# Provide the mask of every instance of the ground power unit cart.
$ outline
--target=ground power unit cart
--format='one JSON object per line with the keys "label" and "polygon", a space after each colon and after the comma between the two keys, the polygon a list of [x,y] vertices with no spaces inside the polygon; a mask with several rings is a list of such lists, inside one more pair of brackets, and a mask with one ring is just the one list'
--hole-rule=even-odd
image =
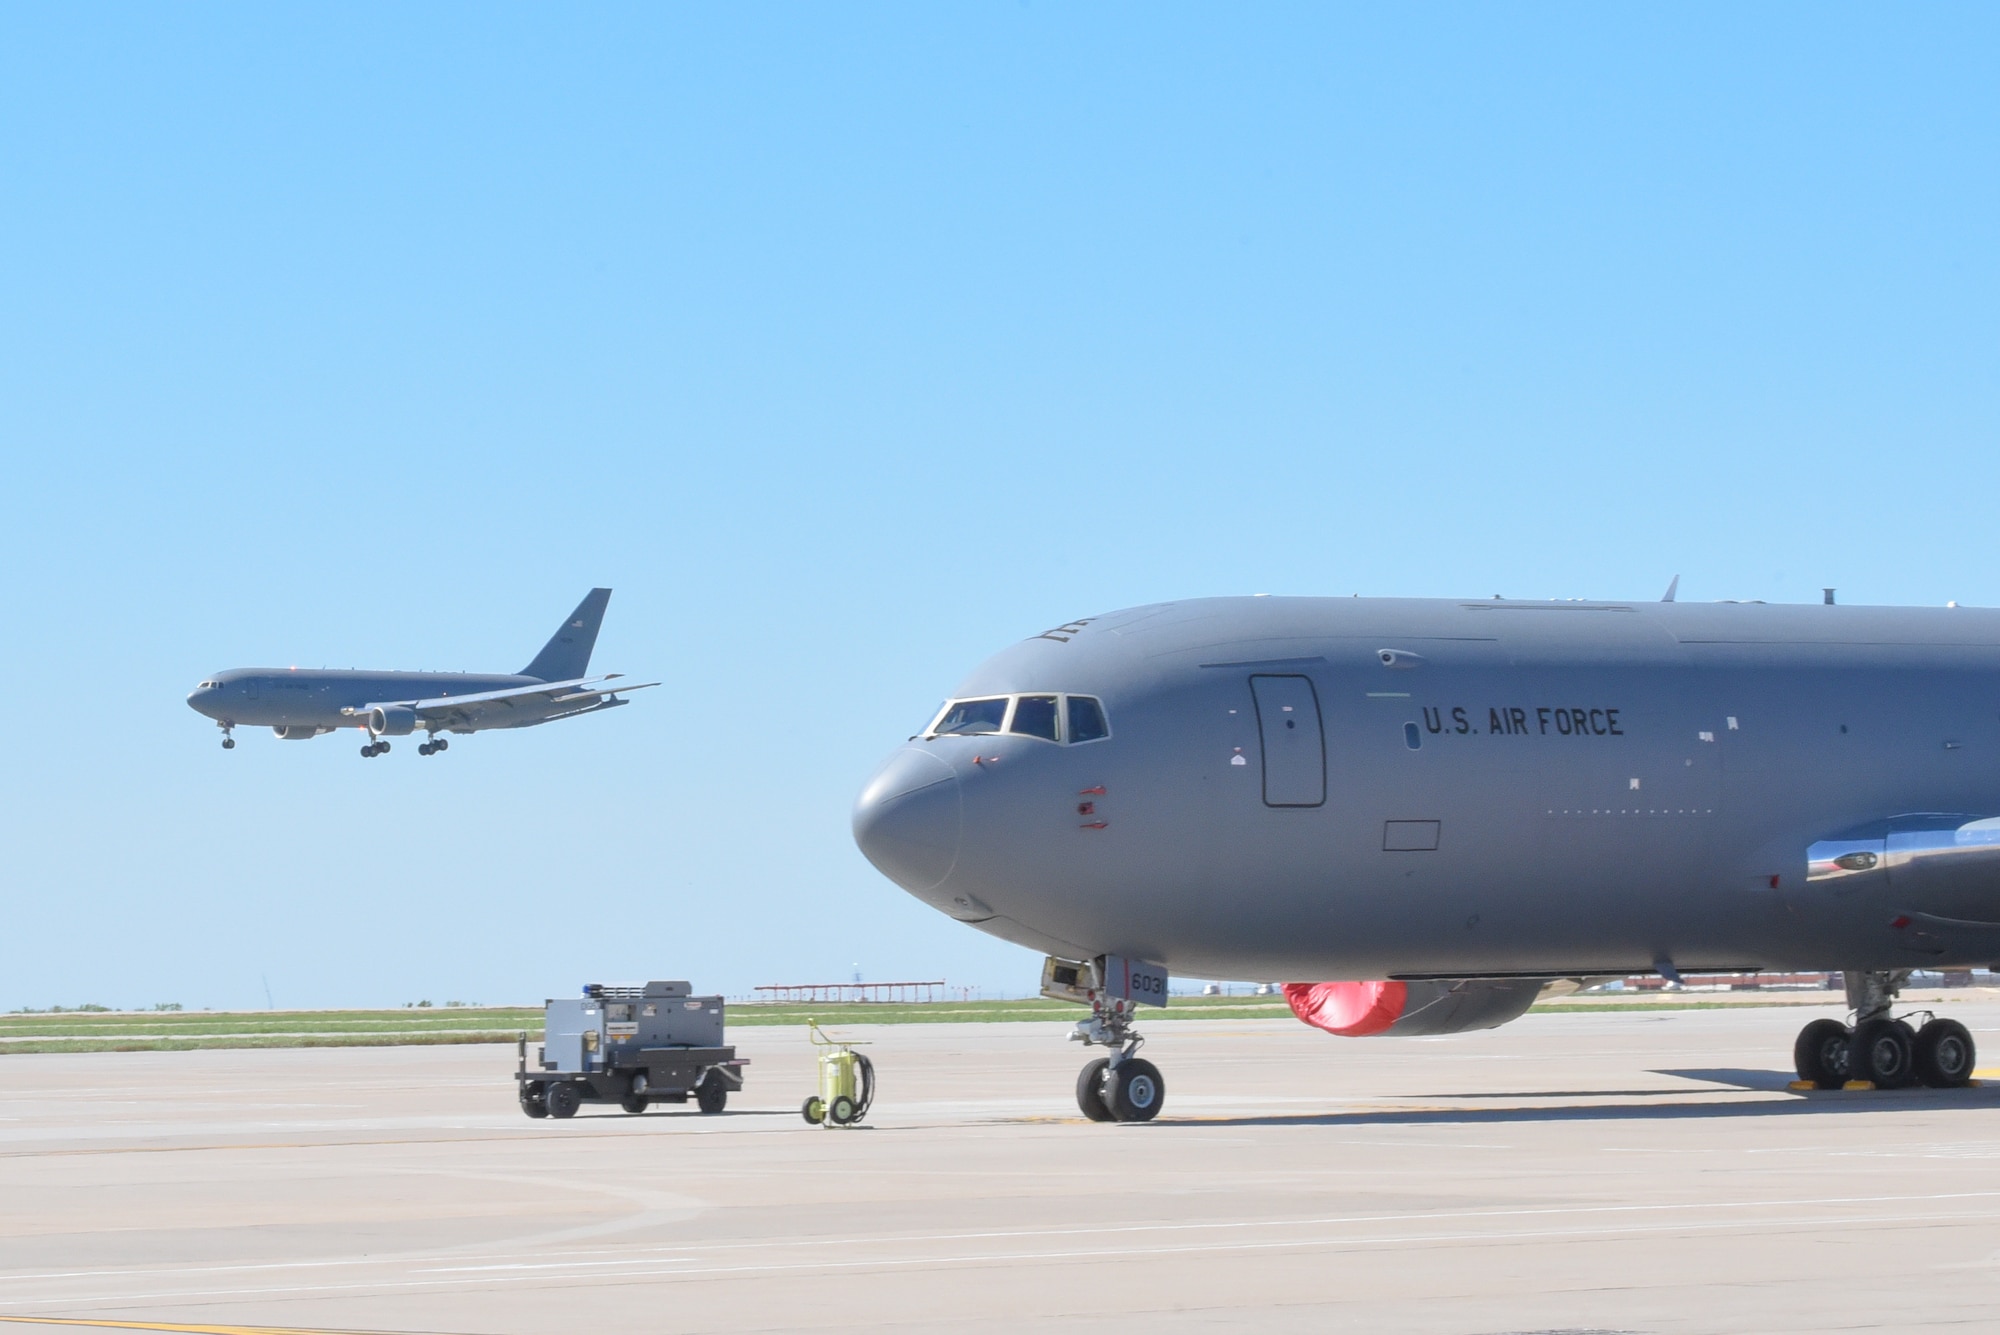
{"label": "ground power unit cart", "polygon": [[616,1103],[632,1114],[644,1113],[651,1103],[685,1103],[691,1095],[703,1113],[721,1113],[730,1093],[742,1089],[744,1060],[724,1043],[724,999],[719,996],[693,997],[688,982],[656,981],[640,985],[590,984],[578,999],[553,999],[546,1001],[544,1038],[530,1067],[526,1035],[519,1040],[518,1094],[523,1112],[531,1118],[573,1116],[583,1103]]}

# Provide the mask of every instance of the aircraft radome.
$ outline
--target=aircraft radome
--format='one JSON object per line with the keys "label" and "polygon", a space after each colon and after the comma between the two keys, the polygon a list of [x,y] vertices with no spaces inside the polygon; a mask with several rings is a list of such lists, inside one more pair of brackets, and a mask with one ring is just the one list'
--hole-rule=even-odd
{"label": "aircraft radome", "polygon": [[1650,972],[1843,969],[1854,1023],[1817,1019],[1798,1036],[1797,1073],[1820,1087],[1967,1084],[1975,1051],[1965,1026],[1937,1017],[1915,1029],[1891,1008],[1910,971],[2000,960],[2000,610],[1788,605],[1663,602],[1223,597],[1136,608],[1065,624],[1000,652],[973,671],[919,735],[894,751],[861,794],[852,820],[859,848],[891,880],[953,918],[1047,954],[1042,990],[1092,1006],[1076,1037],[1112,1050],[1083,1068],[1077,1102],[1095,1120],[1152,1118],[1165,1096],[1160,1071],[1136,1055],[1135,1005],[1165,1003],[1168,975],[1280,981],[1299,1017],[1339,1035],[1436,1034],[1497,1026],[1521,1015],[1548,982]]}
{"label": "aircraft radome", "polygon": [[621,694],[659,683],[623,683],[619,674],[585,677],[611,589],[593,588],[532,661],[517,674],[487,674],[255,668],[227,670],[201,682],[186,699],[193,709],[215,720],[223,733],[222,747],[234,748],[233,729],[238,726],[269,726],[280,739],[304,740],[345,727],[364,729],[371,736],[359,753],[370,758],[391,751],[390,738],[425,731],[429,738],[416,749],[425,756],[448,750],[447,733],[465,734],[493,729],[526,727],[625,705]]}

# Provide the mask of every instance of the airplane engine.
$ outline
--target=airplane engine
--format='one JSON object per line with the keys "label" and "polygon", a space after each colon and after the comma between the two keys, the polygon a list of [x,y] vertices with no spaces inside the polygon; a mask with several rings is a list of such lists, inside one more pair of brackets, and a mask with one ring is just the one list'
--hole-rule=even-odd
{"label": "airplane engine", "polygon": [[277,738],[285,740],[298,740],[309,739],[322,733],[331,732],[330,728],[307,725],[276,725],[271,729]]}
{"label": "airplane engine", "polygon": [[1476,979],[1411,981],[1355,981],[1282,984],[1284,997],[1300,1020],[1339,1036],[1431,1036],[1497,1027],[1523,1015],[1539,995],[1547,979]]}
{"label": "airplane engine", "polygon": [[417,716],[414,710],[400,706],[385,706],[371,710],[368,717],[368,727],[375,736],[406,736],[412,733],[417,725]]}

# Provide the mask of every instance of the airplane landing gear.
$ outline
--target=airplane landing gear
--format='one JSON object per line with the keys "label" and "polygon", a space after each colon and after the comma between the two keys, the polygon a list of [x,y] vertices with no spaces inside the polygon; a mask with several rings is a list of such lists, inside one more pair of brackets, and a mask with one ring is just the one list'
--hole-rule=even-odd
{"label": "airplane landing gear", "polygon": [[1079,1074],[1076,1091],[1079,1110],[1091,1121],[1145,1122],[1153,1119],[1164,1104],[1165,1080],[1155,1065],[1135,1055],[1144,1041],[1132,1028],[1131,1001],[1107,999],[1093,996],[1091,1019],[1077,1024],[1071,1038],[1087,1045],[1100,1045],[1116,1049],[1111,1057],[1090,1060]]}
{"label": "airplane landing gear", "polygon": [[1850,1080],[1869,1082],[1882,1089],[1900,1089],[1915,1082],[1914,1057],[1915,1031],[1904,1021],[1884,1017],[1858,1023],[1854,1028],[1848,1063]]}
{"label": "airplane landing gear", "polygon": [[1801,1031],[1794,1045],[1795,1068],[1800,1080],[1810,1082],[1818,1089],[1840,1089],[1847,1080],[1848,1060],[1852,1034],[1847,1025],[1836,1019],[1822,1018],[1810,1022]]}
{"label": "airplane landing gear", "polygon": [[223,734],[221,745],[223,749],[234,749],[235,741],[232,734],[233,722],[229,721],[219,721],[218,726]]}
{"label": "airplane landing gear", "polygon": [[417,749],[420,755],[426,756],[442,752],[448,749],[448,743],[446,739],[441,737],[433,737],[428,741],[419,745]]}
{"label": "airplane landing gear", "polygon": [[1794,1059],[1799,1079],[1821,1089],[1838,1089],[1850,1082],[1864,1082],[1880,1089],[1899,1089],[1918,1083],[1934,1088],[1955,1088],[1971,1083],[1977,1049],[1964,1025],[1923,1012],[1921,1029],[1890,1014],[1894,999],[1909,976],[1909,970],[1850,972],[1847,976],[1848,1001],[1855,1014],[1852,1027],[1831,1019],[1817,1019],[1804,1027],[1795,1042]]}
{"label": "airplane landing gear", "polygon": [[1915,1048],[1915,1066],[1918,1079],[1925,1085],[1938,1088],[1961,1087],[1970,1082],[1975,1063],[1976,1049],[1967,1027],[1953,1020],[1933,1018],[1917,1032]]}
{"label": "airplane landing gear", "polygon": [[390,752],[391,744],[385,740],[378,740],[360,748],[360,753],[365,759]]}

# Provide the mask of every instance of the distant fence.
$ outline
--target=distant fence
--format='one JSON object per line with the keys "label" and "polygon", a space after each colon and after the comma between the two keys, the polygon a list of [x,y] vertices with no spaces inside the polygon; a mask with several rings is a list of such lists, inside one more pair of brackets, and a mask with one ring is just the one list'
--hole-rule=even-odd
{"label": "distant fence", "polygon": [[[1790,973],[1763,972],[1757,973],[1708,974],[1692,973],[1684,975],[1684,988],[1688,990],[1711,989],[1746,991],[1769,989],[1824,989],[1841,985],[1824,972],[1798,972]],[[1623,979],[1624,987],[1631,990],[1668,990],[1672,986],[1669,980],[1657,975],[1639,975]]]}
{"label": "distant fence", "polygon": [[[1749,972],[1726,974],[1686,973],[1683,982],[1685,990],[1713,990],[1752,991],[1766,989],[1816,989],[1839,990],[1844,986],[1844,975],[1838,972]],[[1960,987],[1974,985],[1973,970],[1918,970],[1912,973],[1907,985],[1919,987]],[[1671,989],[1669,981],[1657,975],[1638,975],[1622,979],[1625,989],[1647,991]]]}
{"label": "distant fence", "polygon": [[754,988],[758,1000],[788,1002],[928,1002],[944,999],[945,980],[870,983],[844,983],[761,985]]}

